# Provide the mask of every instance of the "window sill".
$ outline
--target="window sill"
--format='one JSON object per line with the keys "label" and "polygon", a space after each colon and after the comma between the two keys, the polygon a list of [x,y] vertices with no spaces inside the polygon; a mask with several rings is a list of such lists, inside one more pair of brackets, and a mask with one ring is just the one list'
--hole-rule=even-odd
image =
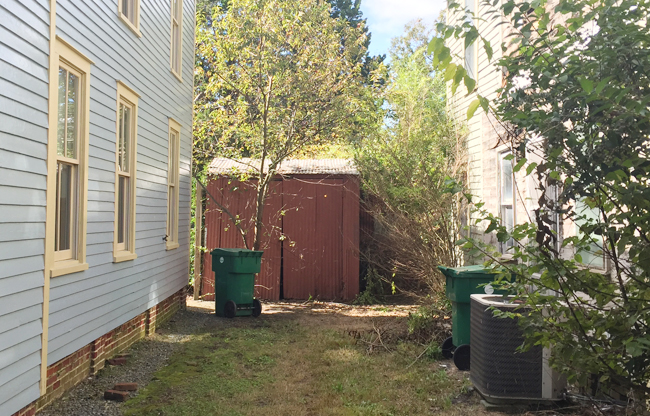
{"label": "window sill", "polygon": [[123,251],[119,251],[121,252],[114,252],[113,257],[113,262],[116,263],[133,260],[137,258],[137,254],[133,252]]}
{"label": "window sill", "polygon": [[119,17],[122,22],[139,38],[143,37],[142,36],[142,35],[138,27],[137,27],[130,21],[125,16],[125,15],[120,12],[119,13]]}
{"label": "window sill", "polygon": [[86,263],[81,263],[76,260],[70,260],[66,261],[56,262],[50,271],[50,277],[56,277],[69,274],[80,272],[88,269],[89,265]]}
{"label": "window sill", "polygon": [[171,250],[175,249],[179,247],[179,243],[177,242],[167,242],[166,245],[166,250]]}
{"label": "window sill", "polygon": [[175,77],[181,82],[183,82],[181,75],[177,73],[177,72],[172,69],[170,70]]}

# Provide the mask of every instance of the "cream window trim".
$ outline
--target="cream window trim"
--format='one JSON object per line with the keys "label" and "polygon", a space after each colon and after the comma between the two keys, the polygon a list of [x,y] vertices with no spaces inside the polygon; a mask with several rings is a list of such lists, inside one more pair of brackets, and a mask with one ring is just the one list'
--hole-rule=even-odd
{"label": "cream window trim", "polygon": [[140,96],[130,87],[118,80],[117,85],[116,110],[116,150],[115,183],[114,233],[113,244],[113,261],[118,262],[136,259],[135,248],[136,202],[137,143],[138,105]]}
{"label": "cream window trim", "polygon": [[114,253],[113,258],[113,262],[116,263],[133,260],[137,259],[137,254],[124,251],[125,252],[120,252]]}
{"label": "cream window trim", "polygon": [[64,262],[56,262],[52,269],[50,271],[50,277],[56,277],[64,275],[83,271],[88,269],[89,265],[86,263],[81,263],[74,261],[66,261]]}
{"label": "cream window trim", "polygon": [[182,17],[183,7],[182,0],[170,0],[170,18],[171,22],[170,33],[170,68],[173,75],[182,83]]}
{"label": "cream window trim", "polygon": [[171,250],[179,247],[178,231],[179,209],[179,173],[181,125],[170,117],[169,122],[169,148],[168,171],[168,187],[167,210],[166,233],[166,249]]}
{"label": "cream window trim", "polygon": [[[118,0],[118,15],[121,21],[138,37],[142,37],[140,30],[140,0]],[[131,5],[129,13],[133,13],[133,20],[130,20],[128,16],[123,13],[123,8]]]}
{"label": "cream window trim", "polygon": [[[48,133],[47,158],[48,180],[47,178],[46,239],[45,274],[52,277],[78,272],[88,269],[86,255],[87,202],[90,83],[90,76],[92,61],[64,40],[57,36],[53,42],[51,62],[52,66],[49,72]],[[69,243],[64,244],[68,249],[58,249],[61,245],[61,204],[62,198],[56,197],[64,185],[62,177],[63,167],[67,167],[69,178],[65,182],[69,188],[68,208],[70,216],[68,220]],[[70,81],[76,77],[77,81],[73,82],[76,112],[73,117],[69,115],[70,105],[64,105],[60,108],[60,93],[63,92],[66,104],[70,99]],[[59,147],[59,135],[63,127],[63,152]],[[60,90],[60,73],[64,74],[64,90]],[[66,112],[62,120],[59,113],[60,109]],[[74,125],[69,127],[70,119],[74,119]],[[73,142],[69,141],[68,133],[74,138]],[[67,148],[69,142],[72,146]]]}

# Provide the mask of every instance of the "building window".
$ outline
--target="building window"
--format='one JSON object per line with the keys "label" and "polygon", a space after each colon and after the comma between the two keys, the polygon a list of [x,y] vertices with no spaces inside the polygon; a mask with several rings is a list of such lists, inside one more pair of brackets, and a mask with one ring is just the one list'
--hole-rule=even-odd
{"label": "building window", "polygon": [[49,250],[53,250],[53,260],[50,275],[56,276],[88,269],[85,259],[86,219],[87,196],[88,110],[91,62],[58,37],[54,49],[58,59],[58,71],[51,71],[50,88],[50,113],[56,116],[50,119],[54,127],[50,128],[49,139],[50,150],[54,156],[48,168],[48,174],[53,176],[52,186],[53,192],[48,192],[48,206],[53,206],[53,240]]}
{"label": "building window", "polygon": [[[513,154],[508,151],[499,154],[499,214],[502,224],[509,231],[513,230],[515,223],[515,203],[516,199],[515,194],[515,176],[513,170],[512,160],[508,156]],[[503,254],[510,248],[514,246],[514,240],[510,238],[507,242],[500,243],[500,249]]]}
{"label": "building window", "polygon": [[[591,269],[605,269],[605,257],[602,245],[603,245],[602,237],[591,233],[590,238],[591,241],[587,250],[580,250],[575,254],[579,254],[582,264]],[[576,226],[576,235],[582,239],[585,235],[581,228],[589,224],[594,224],[600,222],[600,215],[597,208],[590,208],[583,199],[576,201],[575,210],[576,218],[575,222]]]}
{"label": "building window", "polygon": [[180,134],[181,126],[171,118],[169,121],[169,151],[168,174],[168,196],[167,217],[166,244],[167,250],[179,247],[178,232],[179,202],[179,165],[180,143]]}
{"label": "building window", "polygon": [[118,81],[117,88],[116,144],[117,142],[116,157],[115,209],[114,250],[114,261],[116,262],[135,259],[135,236],[136,174],[137,138],[137,113],[139,96],[131,89],[122,83]]}
{"label": "building window", "polygon": [[[470,77],[476,81],[477,79],[477,41],[465,48],[464,57],[464,67]],[[470,13],[467,17],[469,23],[474,25],[474,19],[476,11],[476,0],[465,0],[465,7]]]}
{"label": "building window", "polygon": [[182,0],[171,0],[171,70],[177,78],[181,79],[182,61]]}
{"label": "building window", "polygon": [[118,14],[121,20],[139,37],[141,37],[141,33],[139,29],[140,0],[118,0]]}

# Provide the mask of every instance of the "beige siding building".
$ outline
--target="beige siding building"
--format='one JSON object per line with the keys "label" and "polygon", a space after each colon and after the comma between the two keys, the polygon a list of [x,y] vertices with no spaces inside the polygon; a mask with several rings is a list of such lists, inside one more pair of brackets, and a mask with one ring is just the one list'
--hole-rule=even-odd
{"label": "beige siding building", "polygon": [[[499,89],[503,86],[504,77],[501,69],[494,64],[502,57],[501,45],[504,40],[504,25],[496,25],[493,21],[473,18],[474,23],[481,34],[491,45],[495,53],[490,61],[479,39],[465,50],[464,39],[450,38],[447,43],[453,57],[454,63],[465,68],[476,81],[476,89],[470,95],[464,85],[459,86],[454,95],[448,87],[448,94],[451,111],[459,122],[467,123],[468,179],[469,189],[474,198],[473,203],[484,202],[484,209],[502,218],[505,224],[510,226],[527,220],[532,206],[532,199],[528,193],[529,185],[523,175],[513,174],[511,161],[505,159],[511,150],[502,136],[503,130],[495,118],[486,114],[480,106],[472,118],[467,120],[468,106],[476,99],[477,93],[491,101],[497,98]],[[476,16],[484,16],[490,12],[490,6],[479,0],[464,0],[464,6]],[[447,10],[447,23],[451,25],[458,24],[462,15],[456,11]],[[484,226],[475,226],[472,221],[472,237],[481,236]],[[489,236],[487,240],[496,243],[494,236]],[[470,213],[471,218],[477,217]]]}

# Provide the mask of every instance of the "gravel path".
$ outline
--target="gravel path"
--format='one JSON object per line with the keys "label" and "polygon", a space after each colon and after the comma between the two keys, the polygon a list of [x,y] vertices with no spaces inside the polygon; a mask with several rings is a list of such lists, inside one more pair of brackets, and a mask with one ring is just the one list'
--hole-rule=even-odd
{"label": "gravel path", "polygon": [[164,366],[171,355],[189,335],[194,334],[209,322],[214,319],[213,310],[192,306],[193,302],[188,299],[188,308],[175,314],[170,321],[157,330],[155,334],[135,344],[125,352],[130,355],[125,366],[108,366],[96,375],[91,376],[41,411],[37,416],[119,416],[123,415],[121,403],[108,401],[103,398],[104,391],[112,388],[116,383],[125,382],[136,382],[139,388],[146,386],[152,379],[153,374]]}

